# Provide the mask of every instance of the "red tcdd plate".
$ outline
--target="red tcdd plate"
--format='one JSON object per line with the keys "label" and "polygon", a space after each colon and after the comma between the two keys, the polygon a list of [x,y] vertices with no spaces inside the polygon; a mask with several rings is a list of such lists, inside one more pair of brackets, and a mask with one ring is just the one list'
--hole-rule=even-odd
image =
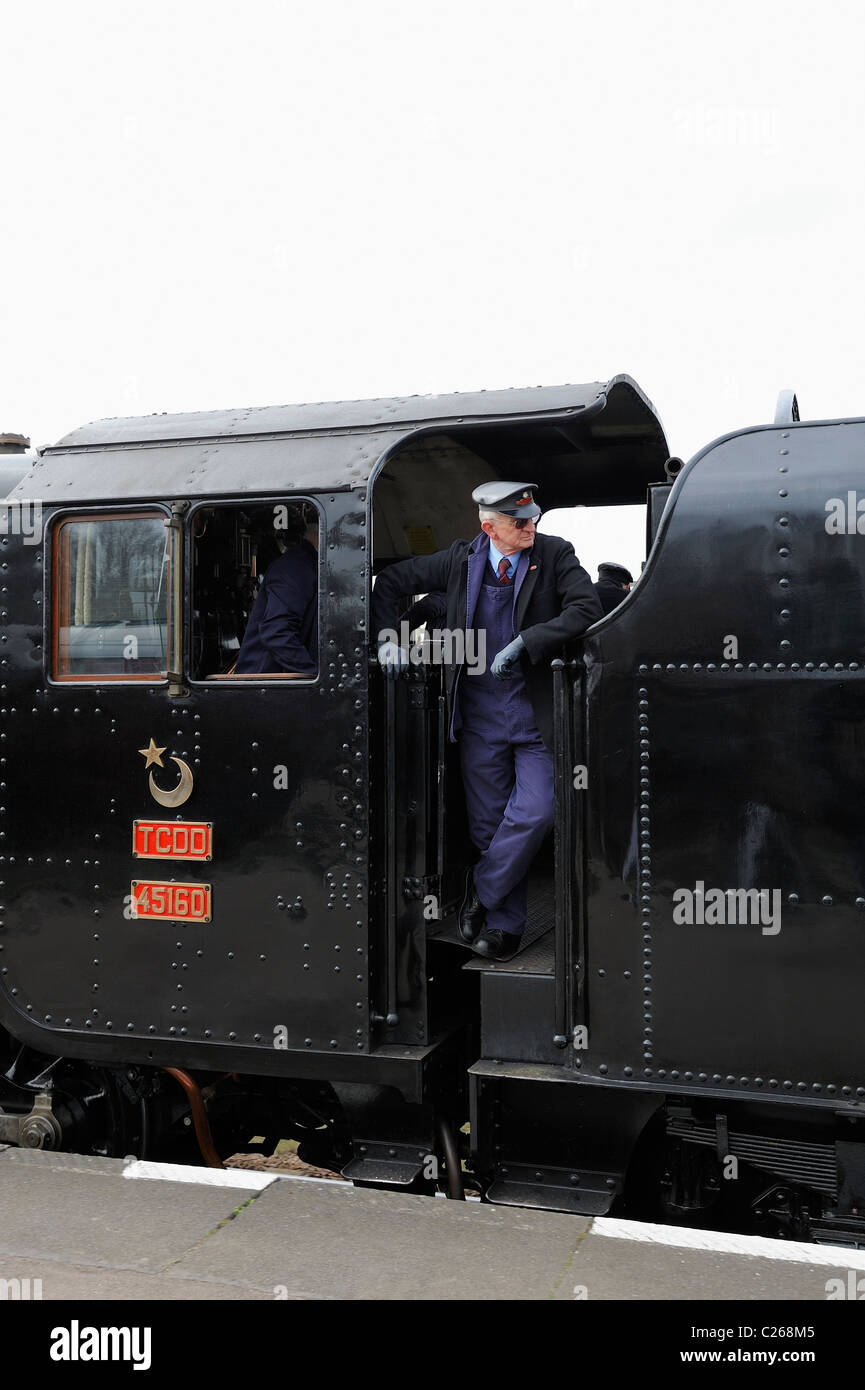
{"label": "red tcdd plate", "polygon": [[211,922],[211,885],[206,884],[148,881],[134,881],[132,883],[132,917],[139,920],[153,920]]}
{"label": "red tcdd plate", "polygon": [[212,822],[198,822],[135,820],[133,824],[133,857],[177,859],[208,861],[212,859]]}

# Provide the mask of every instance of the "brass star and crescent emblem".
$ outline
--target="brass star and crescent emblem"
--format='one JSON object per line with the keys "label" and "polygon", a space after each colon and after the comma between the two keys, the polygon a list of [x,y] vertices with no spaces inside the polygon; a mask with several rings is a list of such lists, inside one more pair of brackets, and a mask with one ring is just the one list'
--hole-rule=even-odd
{"label": "brass star and crescent emblem", "polygon": [[138,750],[141,755],[145,757],[145,769],[149,768],[152,763],[156,763],[160,767],[164,766],[161,756],[167,749],[164,747],[157,747],[151,736],[148,747]]}
{"label": "brass star and crescent emblem", "polygon": [[[170,760],[176,764],[180,771],[180,780],[174,789],[164,790],[156,783],[153,771],[149,772],[148,783],[151,794],[158,804],[170,807],[178,806],[188,800],[193,788],[193,772],[183,759],[171,755]],[[151,736],[148,746],[137,751],[145,758],[145,771],[154,763],[161,768],[165,767],[161,755],[166,752],[166,747],[158,747]]]}

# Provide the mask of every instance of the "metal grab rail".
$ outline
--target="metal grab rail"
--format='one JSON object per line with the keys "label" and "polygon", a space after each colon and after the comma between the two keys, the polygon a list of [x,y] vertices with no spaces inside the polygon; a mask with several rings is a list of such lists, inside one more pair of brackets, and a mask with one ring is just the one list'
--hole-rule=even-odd
{"label": "metal grab rail", "polygon": [[[383,780],[382,861],[381,898],[384,910],[383,982],[375,998],[382,1011],[372,1013],[373,1022],[393,1029],[401,1024],[400,993],[406,982],[400,972],[407,968],[405,949],[413,929],[404,912],[405,903],[431,893],[436,900],[435,920],[442,919],[441,885],[443,880],[445,828],[444,763],[446,744],[446,699],[441,691],[442,679],[438,665],[422,666],[401,672],[396,679],[383,678],[384,736],[382,752]],[[398,763],[403,755],[396,745],[401,702],[405,700],[409,720],[422,719],[422,767],[417,770],[417,783],[409,793],[398,788]],[[434,718],[438,721],[438,737],[433,740],[428,722]],[[433,834],[436,842],[436,853],[433,857],[430,847]],[[434,812],[430,810],[431,794],[434,790]],[[377,671],[379,663],[374,659],[370,666]]]}
{"label": "metal grab rail", "polygon": [[165,673],[169,681],[168,694],[171,698],[186,698],[190,692],[184,683],[184,634],[183,611],[184,561],[184,517],[189,504],[184,499],[172,503],[170,518],[165,518],[169,544],[169,616],[168,627],[169,647]]}
{"label": "metal grab rail", "polygon": [[563,1049],[567,1044],[569,979],[570,895],[570,874],[566,868],[571,859],[572,833],[571,829],[572,793],[570,734],[568,677],[564,660],[557,659],[552,662],[553,675],[554,753],[554,798],[555,804],[554,849],[555,875],[554,888],[555,908],[554,947],[554,1045]]}
{"label": "metal grab rail", "polygon": [[385,730],[386,748],[385,753],[386,775],[385,803],[386,839],[385,854],[386,876],[385,884],[386,900],[386,1009],[384,1021],[387,1027],[395,1027],[399,1021],[397,1009],[398,983],[397,979],[398,965],[397,943],[398,891],[396,864],[396,842],[397,838],[396,815],[396,681],[385,680],[385,703],[386,719]]}
{"label": "metal grab rail", "polygon": [[564,1049],[568,1044],[574,1009],[574,928],[578,928],[582,957],[585,939],[585,827],[584,802],[576,787],[577,769],[584,765],[583,705],[583,667],[576,661],[565,662],[559,659],[553,662],[554,771],[555,822],[554,835],[555,881],[554,977],[554,1045]]}

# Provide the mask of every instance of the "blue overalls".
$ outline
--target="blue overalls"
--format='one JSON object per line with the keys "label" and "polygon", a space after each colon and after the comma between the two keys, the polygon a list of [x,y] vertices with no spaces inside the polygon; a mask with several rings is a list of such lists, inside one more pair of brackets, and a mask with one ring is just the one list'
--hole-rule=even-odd
{"label": "blue overalls", "polygon": [[460,673],[459,698],[461,763],[471,837],[481,855],[474,871],[475,888],[487,911],[486,928],[521,934],[526,923],[528,870],[553,822],[553,760],[536,727],[534,713],[519,665],[510,680],[495,680],[489,669],[496,654],[514,639],[514,610],[516,593],[528,562],[528,553],[523,553],[514,583],[502,584],[486,558],[471,627],[478,631],[485,629],[486,660],[478,674],[466,668]]}

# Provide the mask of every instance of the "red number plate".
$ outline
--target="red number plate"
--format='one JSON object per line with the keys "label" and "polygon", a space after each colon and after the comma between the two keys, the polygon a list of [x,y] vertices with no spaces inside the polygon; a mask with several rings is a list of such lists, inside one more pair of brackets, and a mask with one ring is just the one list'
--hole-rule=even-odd
{"label": "red number plate", "polygon": [[209,861],[212,857],[212,822],[195,822],[135,820],[133,824],[133,857],[179,859]]}
{"label": "red number plate", "polygon": [[211,886],[206,884],[147,881],[132,881],[132,915],[134,919],[211,922]]}

